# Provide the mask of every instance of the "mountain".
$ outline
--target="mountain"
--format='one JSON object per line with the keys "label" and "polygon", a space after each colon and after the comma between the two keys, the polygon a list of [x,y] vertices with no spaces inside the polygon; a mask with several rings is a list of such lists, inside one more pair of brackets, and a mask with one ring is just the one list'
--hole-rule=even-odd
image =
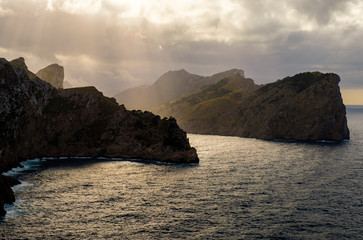
{"label": "mountain", "polygon": [[185,96],[153,109],[154,112],[162,116],[172,116],[176,118],[179,124],[184,125],[189,132],[196,132],[200,131],[207,134],[210,130],[210,127],[219,115],[228,110],[238,105],[242,100],[244,96],[259,88],[259,86],[255,84],[253,80],[245,78],[239,74],[235,74],[218,82],[218,83],[207,86]]}
{"label": "mountain", "polygon": [[183,69],[176,71],[170,71],[164,74],[153,84],[151,86],[145,85],[126,90],[116,95],[115,97],[118,103],[125,105],[128,109],[137,109],[150,110],[158,106],[166,103],[170,101],[183,96],[208,85],[216,83],[226,77],[236,74],[244,75],[243,70],[233,69],[208,77],[204,77],[190,73]]}
{"label": "mountain", "polygon": [[[7,60],[0,58],[0,173],[19,165],[22,160],[47,157],[110,157],[143,159],[177,163],[194,163],[199,161],[196,150],[190,146],[185,132],[179,128],[174,118],[161,118],[149,112],[135,111],[127,111],[124,106],[117,104],[115,99],[106,97],[94,87],[90,87],[67,89],[57,89],[39,78],[29,78],[29,73],[26,67],[14,67]],[[10,187],[12,182],[7,178],[1,175],[0,180],[0,215],[4,215],[3,203],[7,203],[15,198]]]}
{"label": "mountain", "polygon": [[56,88],[61,89],[63,88],[64,74],[64,67],[57,64],[52,64],[38,71],[36,74],[37,77],[49,83]]}
{"label": "mountain", "polygon": [[325,74],[318,72],[303,73],[261,86],[253,86],[250,80],[235,76],[226,78],[215,84],[196,91],[186,96],[173,101],[154,109],[155,113],[165,116],[173,116],[177,119],[180,126],[188,132],[192,133],[226,135],[257,138],[270,140],[275,139],[310,141],[326,140],[339,141],[349,138],[349,130],[347,126],[346,111],[341,97],[339,85],[340,77],[333,73]]}

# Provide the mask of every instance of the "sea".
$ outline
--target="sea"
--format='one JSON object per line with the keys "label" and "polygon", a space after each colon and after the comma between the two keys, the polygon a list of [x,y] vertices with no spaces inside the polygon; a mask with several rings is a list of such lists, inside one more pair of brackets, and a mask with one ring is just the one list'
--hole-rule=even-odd
{"label": "sea", "polygon": [[191,144],[197,149],[200,159],[200,164],[169,164],[131,159],[32,159],[23,163],[24,167],[14,169],[5,174],[16,177],[23,183],[13,188],[16,196],[15,204],[6,205],[7,215],[0,220],[0,239],[363,239],[363,106],[347,106],[348,125],[350,129],[351,139],[340,143],[326,142],[313,143],[270,141],[233,137],[188,134]]}

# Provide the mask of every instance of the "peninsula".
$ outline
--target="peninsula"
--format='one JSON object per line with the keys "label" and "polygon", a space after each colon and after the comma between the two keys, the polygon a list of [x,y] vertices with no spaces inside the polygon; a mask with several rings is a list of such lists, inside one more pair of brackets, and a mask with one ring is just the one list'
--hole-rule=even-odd
{"label": "peninsula", "polygon": [[[28,159],[48,157],[109,157],[141,159],[175,163],[195,163],[199,162],[196,150],[190,146],[185,132],[179,128],[174,118],[161,118],[149,112],[126,110],[124,106],[117,103],[115,99],[106,97],[94,87],[88,87],[68,89],[58,89],[29,71],[21,59],[12,63],[0,58],[0,173],[19,165],[21,161]],[[0,215],[4,215],[3,203],[13,202],[14,198],[11,188],[13,181],[4,176],[0,176]],[[48,68],[47,75],[51,72],[52,68]]]}
{"label": "peninsula", "polygon": [[[252,79],[244,77],[244,70],[234,69],[213,75],[209,77],[204,77],[189,73],[184,69],[176,71],[170,71],[164,74],[152,85],[126,90],[115,96],[118,101],[122,101],[128,107],[149,110],[161,116],[172,116],[176,118],[180,126],[186,131],[190,133],[223,135],[255,138],[269,140],[324,141],[322,140],[339,141],[349,138],[349,131],[346,116],[346,109],[343,103],[339,87],[340,77],[333,73],[309,72],[302,73],[267,84],[257,85]],[[140,96],[135,100],[135,96]],[[143,96],[147,96],[146,100]]]}

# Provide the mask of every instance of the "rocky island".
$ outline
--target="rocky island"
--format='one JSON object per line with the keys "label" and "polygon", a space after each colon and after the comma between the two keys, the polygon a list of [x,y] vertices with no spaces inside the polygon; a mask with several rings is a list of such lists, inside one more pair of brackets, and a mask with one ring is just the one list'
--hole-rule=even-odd
{"label": "rocky island", "polygon": [[[176,163],[195,163],[199,161],[195,148],[191,147],[184,131],[179,128],[174,118],[161,118],[149,112],[126,110],[124,106],[118,104],[115,99],[106,97],[94,87],[89,87],[69,89],[59,89],[40,79],[28,70],[22,58],[11,62],[0,58],[0,173],[19,165],[20,162],[27,159],[49,157],[106,157],[133,158]],[[0,176],[0,215],[5,215],[3,204],[14,201],[14,196],[10,186],[14,184],[14,181],[4,176]]]}

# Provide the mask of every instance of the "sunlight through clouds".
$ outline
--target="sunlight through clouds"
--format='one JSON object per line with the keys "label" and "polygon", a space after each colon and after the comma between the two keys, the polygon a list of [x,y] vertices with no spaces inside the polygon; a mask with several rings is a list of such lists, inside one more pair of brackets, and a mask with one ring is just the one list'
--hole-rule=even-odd
{"label": "sunlight through clouds", "polygon": [[95,14],[100,12],[102,5],[102,0],[47,0],[47,10],[52,11],[59,10],[67,12],[71,14]]}
{"label": "sunlight through clouds", "polygon": [[176,25],[182,26],[185,30],[179,34],[184,35],[197,41],[210,39],[222,41],[227,41],[239,38],[233,31],[240,28],[247,15],[243,14],[244,10],[239,4],[232,1],[226,0],[209,1],[205,0],[197,1],[169,1],[165,0],[159,1],[144,1],[140,0],[130,1],[104,1],[104,5],[113,11],[117,10],[117,16],[120,22],[128,21],[128,24],[144,25],[146,20],[151,25],[158,25],[158,28],[166,27]]}
{"label": "sunlight through clouds", "polygon": [[337,72],[342,78],[342,86],[348,88],[363,88],[361,71],[363,48],[361,41],[363,34],[363,2],[355,0],[320,0],[311,5],[311,0],[292,1],[288,0],[275,1],[271,0],[174,0],[7,0],[0,0],[0,51],[2,57],[11,58],[24,56],[33,69],[39,69],[47,63],[59,62],[64,65],[68,77],[85,81],[111,94],[139,84],[154,82],[163,72],[184,68],[193,73],[204,75],[208,75],[231,68],[241,68],[258,83],[266,83],[298,72],[319,70],[324,72]]}
{"label": "sunlight through clouds", "polygon": [[355,2],[350,2],[348,3],[347,12],[340,12],[335,15],[335,23],[345,26],[359,26],[361,27],[363,23],[363,2],[361,1],[357,1]]}
{"label": "sunlight through clouds", "polygon": [[12,15],[14,14],[14,11],[10,9],[4,9],[2,6],[2,5],[4,1],[2,0],[0,0],[0,17],[2,17]]}

